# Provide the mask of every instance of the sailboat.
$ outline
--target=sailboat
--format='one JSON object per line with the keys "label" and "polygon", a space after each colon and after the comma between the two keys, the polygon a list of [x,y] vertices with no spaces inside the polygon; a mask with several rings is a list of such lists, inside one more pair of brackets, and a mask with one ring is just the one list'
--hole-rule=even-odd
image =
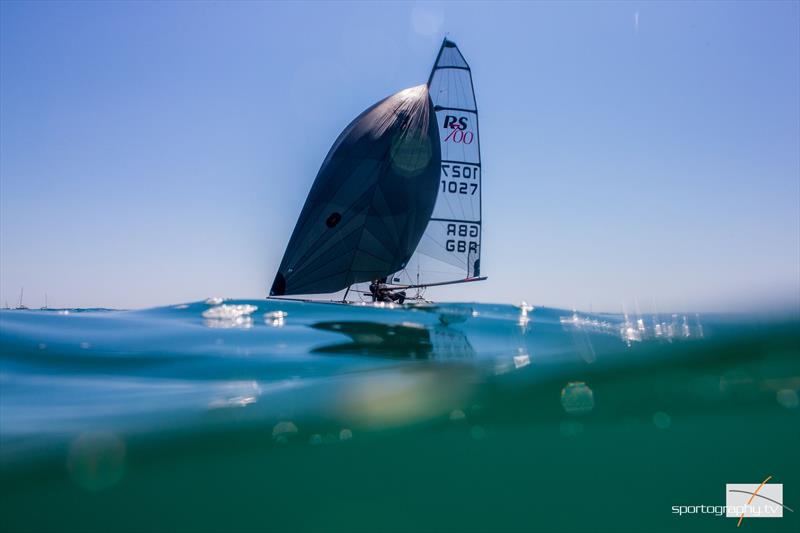
{"label": "sailboat", "polygon": [[423,289],[427,287],[484,280],[480,268],[481,242],[481,167],[477,109],[470,67],[454,42],[444,38],[426,84],[402,90],[374,104],[355,118],[335,140],[317,175],[299,217],[270,290],[270,297],[333,293],[345,290],[344,302],[352,285],[385,278],[388,290]]}
{"label": "sailboat", "polygon": [[24,287],[22,287],[20,291],[20,294],[18,304],[15,308],[17,310],[28,310],[29,308],[23,303]]}

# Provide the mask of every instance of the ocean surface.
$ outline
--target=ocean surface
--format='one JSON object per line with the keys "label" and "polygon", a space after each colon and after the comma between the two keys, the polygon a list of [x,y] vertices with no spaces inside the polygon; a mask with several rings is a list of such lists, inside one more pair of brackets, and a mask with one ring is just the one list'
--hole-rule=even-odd
{"label": "ocean surface", "polygon": [[647,317],[591,314],[525,305],[447,304],[412,306],[350,306],[289,300],[213,300],[138,311],[80,310],[0,310],[0,531],[735,531],[738,520],[688,508],[726,504],[726,483],[782,483],[785,506],[782,519],[745,518],[739,530],[800,532],[800,322],[796,317],[665,315]]}

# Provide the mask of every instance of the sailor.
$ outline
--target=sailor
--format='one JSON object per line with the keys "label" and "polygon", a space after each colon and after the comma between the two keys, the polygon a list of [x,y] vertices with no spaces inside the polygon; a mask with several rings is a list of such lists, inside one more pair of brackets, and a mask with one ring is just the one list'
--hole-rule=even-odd
{"label": "sailor", "polygon": [[407,294],[403,291],[393,292],[387,285],[387,278],[384,277],[379,279],[373,280],[369,287],[370,293],[374,302],[382,302],[389,303],[397,301],[398,303],[403,304]]}

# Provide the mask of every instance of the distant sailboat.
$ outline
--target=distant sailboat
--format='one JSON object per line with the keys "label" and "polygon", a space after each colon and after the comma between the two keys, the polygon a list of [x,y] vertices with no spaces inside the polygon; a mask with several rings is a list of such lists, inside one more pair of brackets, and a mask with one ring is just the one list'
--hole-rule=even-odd
{"label": "distant sailboat", "polygon": [[28,307],[24,305],[23,300],[24,292],[24,288],[25,287],[21,288],[20,293],[18,304],[16,308],[14,309],[21,310],[26,310],[30,309]]}
{"label": "distant sailboat", "polygon": [[[358,283],[389,277],[401,289],[481,280],[480,273],[480,235],[481,231],[480,164],[477,112],[469,67],[454,42],[444,39],[427,84],[403,90],[373,105],[356,118],[340,135],[330,150],[318,173],[298,220],[270,290],[270,296],[334,293]],[[407,275],[413,265],[414,279]]]}

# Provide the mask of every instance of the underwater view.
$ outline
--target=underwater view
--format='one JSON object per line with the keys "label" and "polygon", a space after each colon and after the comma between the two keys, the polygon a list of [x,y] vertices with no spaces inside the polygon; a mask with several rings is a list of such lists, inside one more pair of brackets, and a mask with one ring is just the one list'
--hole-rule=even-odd
{"label": "underwater view", "polygon": [[725,517],[726,483],[783,483],[782,520],[745,519],[739,526],[752,531],[797,531],[800,502],[800,322],[795,318],[687,315],[636,316],[589,314],[550,308],[488,304],[350,305],[293,301],[211,299],[199,302],[137,311],[83,310],[0,310],[0,526],[12,531],[731,531],[738,520]]}
{"label": "underwater view", "polygon": [[391,1],[39,1],[0,1],[0,480],[0,533],[233,533],[800,532],[800,1]]}

